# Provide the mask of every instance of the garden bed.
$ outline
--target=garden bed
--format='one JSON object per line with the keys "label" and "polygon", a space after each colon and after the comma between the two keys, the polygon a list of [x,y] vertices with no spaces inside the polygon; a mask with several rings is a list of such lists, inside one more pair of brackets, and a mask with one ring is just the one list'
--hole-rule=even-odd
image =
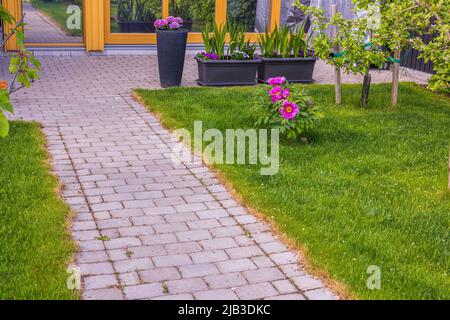
{"label": "garden bed", "polygon": [[57,179],[49,173],[48,156],[44,148],[45,141],[37,124],[18,122],[11,122],[12,127],[9,137],[0,140],[0,299],[73,299],[78,297],[66,287],[67,276],[66,268],[71,258],[74,248],[67,231],[70,210],[57,194]]}
{"label": "garden bed", "polygon": [[[334,106],[334,88],[330,86],[310,85],[307,89],[325,113],[325,117],[309,135],[310,144],[282,142],[280,148],[280,172],[274,176],[261,176],[258,165],[216,165],[222,176],[239,194],[245,203],[268,218],[306,253],[311,268],[321,271],[345,286],[354,298],[381,299],[450,299],[448,269],[446,254],[448,247],[448,222],[450,218],[450,194],[447,189],[448,152],[450,137],[450,100],[430,93],[412,84],[401,84],[400,106],[388,113],[390,85],[373,85],[371,95],[371,109],[359,109],[360,85],[344,85],[344,106]],[[254,88],[178,88],[162,91],[137,90],[151,110],[159,114],[164,125],[170,129],[183,128],[193,131],[194,120],[203,120],[203,129],[252,128],[256,119],[251,107]],[[373,265],[381,268],[381,290],[369,290],[366,285],[368,267]]]}

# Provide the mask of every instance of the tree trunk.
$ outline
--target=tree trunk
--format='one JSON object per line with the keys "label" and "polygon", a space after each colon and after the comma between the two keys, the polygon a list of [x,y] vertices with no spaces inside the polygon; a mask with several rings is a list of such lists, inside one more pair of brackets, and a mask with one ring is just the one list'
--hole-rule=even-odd
{"label": "tree trunk", "polygon": [[399,65],[398,61],[400,58],[400,49],[399,47],[394,50],[394,59],[393,68],[392,89],[391,102],[391,106],[394,107],[398,104],[398,99],[399,83],[399,79],[400,63]]}
{"label": "tree trunk", "polygon": [[[341,75],[341,71],[339,67],[335,67],[335,101],[337,105],[340,105],[342,101]],[[337,7],[334,3],[331,7],[331,15],[334,16],[337,12]],[[332,30],[332,38],[336,37],[337,33],[337,27],[333,25]],[[339,52],[340,48],[339,47],[335,47],[335,52]]]}
{"label": "tree trunk", "polygon": [[364,80],[363,82],[361,98],[360,102],[360,106],[363,108],[367,107],[369,95],[371,81],[371,77],[369,68],[368,68],[364,76]]}

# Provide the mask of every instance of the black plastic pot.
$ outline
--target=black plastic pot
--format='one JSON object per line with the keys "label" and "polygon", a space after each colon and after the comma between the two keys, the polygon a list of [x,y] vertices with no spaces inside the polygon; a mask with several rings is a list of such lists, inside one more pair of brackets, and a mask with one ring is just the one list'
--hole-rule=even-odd
{"label": "black plastic pot", "polygon": [[245,85],[256,85],[256,76],[259,60],[204,60],[197,56],[194,58],[197,60],[199,77],[198,84],[204,86],[222,86]]}
{"label": "black plastic pot", "polygon": [[162,88],[177,86],[180,86],[181,84],[185,58],[187,39],[188,31],[179,29],[175,31],[161,30],[156,30],[157,38],[157,45],[158,61],[160,81]]}
{"label": "black plastic pot", "polygon": [[270,78],[275,77],[282,76],[292,83],[309,83],[313,82],[313,75],[315,64],[317,59],[315,57],[299,58],[268,58],[257,56],[261,61],[258,70],[258,81],[266,83]]}
{"label": "black plastic pot", "polygon": [[121,33],[153,33],[155,32],[154,21],[149,21],[145,22],[141,21],[120,21],[118,22],[119,26],[119,29]]}

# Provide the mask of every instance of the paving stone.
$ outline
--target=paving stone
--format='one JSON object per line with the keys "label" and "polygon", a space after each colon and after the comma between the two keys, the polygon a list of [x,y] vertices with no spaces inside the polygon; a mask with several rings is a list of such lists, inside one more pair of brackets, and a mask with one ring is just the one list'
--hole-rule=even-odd
{"label": "paving stone", "polygon": [[150,258],[138,258],[134,259],[124,260],[114,262],[114,266],[115,270],[119,273],[123,273],[141,270],[145,270],[152,269],[154,268],[153,264]]}
{"label": "paving stone", "polygon": [[292,284],[291,280],[282,279],[284,280],[273,281],[272,283],[273,285],[277,290],[280,294],[286,294],[293,293],[298,291],[296,287]]}
{"label": "paving stone", "polygon": [[277,292],[273,286],[269,283],[258,283],[260,284],[255,284],[238,287],[237,287],[235,291],[240,298],[246,300],[252,300],[270,297],[277,295]]}
{"label": "paving stone", "polygon": [[166,268],[158,268],[151,270],[140,271],[138,272],[142,281],[146,283],[161,282],[171,280],[176,280],[181,278],[181,276],[178,270],[174,267],[170,267]]}
{"label": "paving stone", "polygon": [[323,288],[324,284],[320,280],[316,279],[311,276],[307,275],[303,275],[305,276],[300,276],[292,278],[292,280],[298,288],[305,291],[314,289]]}
{"label": "paving stone", "polygon": [[173,295],[167,294],[169,295],[166,295],[154,298],[151,300],[174,300],[179,301],[190,300],[194,300],[194,297],[190,294],[179,294]]}
{"label": "paving stone", "polygon": [[178,254],[180,255],[175,255],[159,256],[153,257],[153,259],[155,266],[160,268],[162,267],[181,266],[191,264],[193,263],[187,254]]}
{"label": "paving stone", "polygon": [[236,247],[238,246],[236,242],[235,242],[233,238],[216,238],[218,239],[213,239],[200,241],[200,243],[203,247],[205,250],[209,250],[224,249]]}
{"label": "paving stone", "polygon": [[173,294],[190,292],[203,291],[207,289],[207,286],[204,280],[199,278],[194,278],[190,279],[184,279],[168,281],[167,280],[166,284],[168,288],[169,294]]}
{"label": "paving stone", "polygon": [[202,249],[200,245],[196,242],[184,242],[180,243],[177,243],[165,245],[166,250],[169,255],[178,254],[188,254],[190,253],[202,251]]}
{"label": "paving stone", "polygon": [[260,256],[264,255],[263,251],[257,246],[253,245],[254,246],[240,247],[228,249],[225,250],[229,256],[233,259],[247,258],[251,257]]}
{"label": "paving stone", "polygon": [[185,278],[201,277],[218,274],[219,272],[217,268],[214,264],[192,264],[194,265],[190,265],[180,266],[179,269],[184,279]]}
{"label": "paving stone", "polygon": [[84,289],[87,290],[109,288],[113,286],[118,285],[117,279],[115,275],[95,275],[97,276],[92,276],[84,277],[83,279],[84,285]]}
{"label": "paving stone", "polygon": [[214,262],[223,261],[229,259],[227,255],[224,250],[213,250],[211,251],[203,251],[195,253],[190,254],[191,257],[195,264],[196,263],[201,263]]}
{"label": "paving stone", "polygon": [[201,240],[210,239],[211,238],[211,234],[206,230],[189,230],[191,231],[178,232],[175,234],[177,238],[181,241],[197,241]]}
{"label": "paving stone", "polygon": [[306,297],[310,300],[338,300],[339,298],[338,296],[332,293],[329,289],[325,288],[319,288],[321,289],[310,290],[305,292]]}
{"label": "paving stone", "polygon": [[85,290],[82,295],[82,298],[86,300],[122,300],[123,298],[121,291],[117,288],[108,288],[110,289],[89,290]]}
{"label": "paving stone", "polygon": [[248,284],[248,283],[244,276],[240,273],[224,273],[226,274],[222,274],[210,276],[205,277],[205,281],[207,282],[210,288],[218,289],[221,288],[232,288]]}
{"label": "paving stone", "polygon": [[163,294],[163,287],[161,283],[154,283],[150,284],[145,284],[133,286],[128,286],[124,287],[124,291],[126,299],[133,299],[131,300],[140,299],[148,299],[153,297],[160,296]]}
{"label": "paving stone", "polygon": [[107,262],[100,262],[98,263],[94,263],[80,264],[78,265],[80,269],[81,275],[90,275],[109,274],[113,274],[114,272],[113,268],[111,263]]}
{"label": "paving stone", "polygon": [[266,298],[263,300],[305,300],[305,298],[302,294],[296,293],[298,294],[290,294],[282,295],[271,297]]}
{"label": "paving stone", "polygon": [[257,272],[253,271],[244,271],[243,273],[249,282],[250,283],[255,283],[268,282],[285,278],[284,274],[277,268],[275,267],[271,267],[273,268],[258,269],[258,271]]}
{"label": "paving stone", "polygon": [[258,269],[257,268],[256,266],[250,259],[247,258],[243,259],[238,259],[230,260],[219,262],[217,262],[217,265],[220,271],[224,273],[231,272],[235,272]]}
{"label": "paving stone", "polygon": [[276,264],[281,265],[296,263],[297,263],[298,259],[297,255],[295,253],[291,252],[281,252],[283,253],[279,253],[271,254],[270,257]]}
{"label": "paving stone", "polygon": [[139,246],[141,245],[141,241],[136,237],[120,237],[122,238],[112,239],[108,240],[110,241],[105,241],[105,245],[107,249],[128,248],[128,247]]}
{"label": "paving stone", "polygon": [[140,284],[140,281],[139,276],[137,272],[129,272],[127,273],[119,273],[118,275],[120,282],[121,285],[124,286],[132,286]]}
{"label": "paving stone", "polygon": [[195,298],[199,300],[238,300],[238,298],[234,291],[229,289],[221,289],[217,290],[210,290],[198,292],[194,293]]}

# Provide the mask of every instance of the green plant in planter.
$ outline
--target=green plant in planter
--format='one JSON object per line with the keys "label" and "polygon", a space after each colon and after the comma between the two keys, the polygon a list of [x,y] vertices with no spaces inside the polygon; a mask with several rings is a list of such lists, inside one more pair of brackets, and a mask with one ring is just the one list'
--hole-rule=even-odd
{"label": "green plant in planter", "polygon": [[[219,25],[215,22],[211,30],[211,25],[207,24],[205,28],[202,32],[202,36],[205,48],[205,52],[200,53],[199,56],[204,59],[223,60],[253,60],[256,49],[256,46],[249,41],[245,39],[245,28],[244,26],[229,22],[224,25]],[[230,41],[227,49],[225,53],[227,32],[229,35]]]}
{"label": "green plant in planter", "polygon": [[308,35],[305,31],[306,20],[304,21],[301,27],[298,31],[295,31],[286,26],[280,27],[276,26],[272,32],[260,33],[258,42],[261,53],[262,56],[268,58],[275,58],[279,57],[286,58],[296,57],[294,58],[311,56],[313,53],[309,48],[310,39],[312,34]]}

